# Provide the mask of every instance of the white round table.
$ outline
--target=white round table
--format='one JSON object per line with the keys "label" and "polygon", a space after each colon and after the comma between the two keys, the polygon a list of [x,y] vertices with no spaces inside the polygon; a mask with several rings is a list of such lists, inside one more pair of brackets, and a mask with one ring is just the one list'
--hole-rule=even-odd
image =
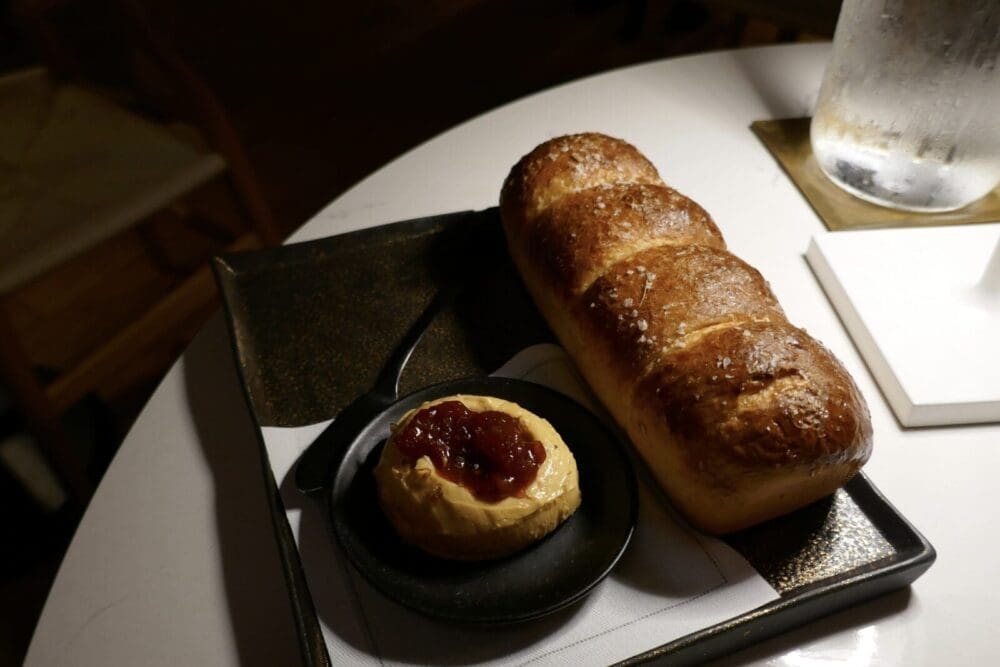
{"label": "white round table", "polygon": [[[561,86],[508,105],[467,122],[409,152],[358,184],[310,220],[290,241],[302,241],[402,219],[495,205],[502,181],[511,165],[539,142],[559,134],[591,130],[625,138],[650,157],[668,183],[700,202],[713,215],[733,251],[763,272],[792,320],[826,343],[848,367],[870,403],[875,431],[875,452],[865,471],[884,494],[938,548],[938,562],[912,587],[808,625],[728,658],[727,663],[892,665],[997,664],[1000,649],[994,635],[1000,614],[991,597],[997,558],[1000,495],[994,477],[1000,466],[1000,425],[901,430],[803,258],[810,237],[825,228],[748,126],[756,119],[809,116],[829,50],[827,43],[714,53],[629,67]],[[27,665],[153,665],[292,664],[300,657],[267,510],[251,422],[245,410],[221,317],[215,317],[166,376],[121,447],[84,516],[52,588],[28,654]],[[984,350],[984,363],[997,363],[996,356]]]}

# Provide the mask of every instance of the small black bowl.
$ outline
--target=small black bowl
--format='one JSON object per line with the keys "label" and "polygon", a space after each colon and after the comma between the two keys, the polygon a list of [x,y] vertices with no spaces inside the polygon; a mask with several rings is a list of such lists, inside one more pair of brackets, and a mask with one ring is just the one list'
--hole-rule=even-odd
{"label": "small black bowl", "polygon": [[[424,388],[393,403],[370,422],[335,456],[327,489],[334,533],[345,554],[372,586],[396,602],[430,616],[451,621],[482,624],[512,623],[539,618],[579,601],[610,572],[626,548],[636,523],[637,501],[635,476],[620,438],[588,410],[567,396],[538,384],[506,378],[487,377],[452,381]],[[579,509],[550,535],[512,556],[489,561],[461,562],[434,557],[402,542],[379,507],[373,472],[392,423],[398,421],[405,412],[425,402],[452,394],[485,395],[512,401],[548,420],[569,446],[577,462],[582,499]]]}

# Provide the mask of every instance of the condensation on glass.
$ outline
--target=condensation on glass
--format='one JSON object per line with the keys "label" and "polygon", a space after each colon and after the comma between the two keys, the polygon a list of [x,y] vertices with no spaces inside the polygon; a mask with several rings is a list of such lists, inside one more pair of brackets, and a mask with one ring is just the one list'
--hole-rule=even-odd
{"label": "condensation on glass", "polygon": [[1000,181],[1000,0],[845,0],[836,30],[833,53],[825,75],[811,126],[812,147],[820,167],[834,182],[855,195],[885,206],[918,211],[946,211],[963,207],[990,192]]}

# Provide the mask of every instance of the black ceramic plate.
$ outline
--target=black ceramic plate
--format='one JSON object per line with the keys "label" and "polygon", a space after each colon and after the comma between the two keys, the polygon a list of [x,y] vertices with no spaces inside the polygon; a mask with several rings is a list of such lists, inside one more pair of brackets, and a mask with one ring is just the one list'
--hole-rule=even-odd
{"label": "black ceramic plate", "polygon": [[[407,221],[305,243],[229,256],[215,263],[247,401],[256,422],[262,426],[300,426],[326,420],[371,388],[382,364],[434,293],[459,278],[466,286],[464,295],[436,319],[404,370],[401,385],[404,393],[456,378],[490,374],[527,346],[555,340],[531,302],[506,253],[496,208]],[[726,538],[780,595],[779,600],[636,656],[631,662],[697,663],[759,641],[813,619],[909,584],[934,563],[935,550],[861,474],[831,497],[786,516]],[[299,559],[271,474],[266,479],[284,569],[307,664],[330,664]],[[262,440],[259,448],[266,470],[270,470]]]}
{"label": "black ceramic plate", "polygon": [[[368,425],[335,462],[329,500],[334,532],[348,558],[374,587],[393,600],[428,615],[448,620],[475,623],[511,623],[543,616],[578,601],[608,574],[628,545],[635,522],[637,505],[634,474],[617,436],[589,412],[565,396],[540,385],[501,378],[474,378],[432,386],[404,397]],[[399,420],[404,413],[426,401],[457,393],[489,395],[515,402],[549,421],[565,440],[576,458],[581,486],[582,501],[578,510],[549,536],[515,555],[497,560],[463,563],[433,557],[400,542],[377,502],[373,473],[391,424]]]}

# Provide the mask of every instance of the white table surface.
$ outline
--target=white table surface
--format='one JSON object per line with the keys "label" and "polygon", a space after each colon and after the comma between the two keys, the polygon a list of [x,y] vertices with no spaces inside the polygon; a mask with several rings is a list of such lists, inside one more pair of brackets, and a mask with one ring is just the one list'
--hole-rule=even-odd
{"label": "white table surface", "polygon": [[[830,45],[814,44],[713,53],[626,68],[551,89],[473,119],[416,148],[365,179],[315,216],[291,240],[301,241],[407,218],[495,205],[502,180],[514,161],[541,141],[563,133],[594,130],[629,139],[651,159],[667,182],[698,201],[713,215],[733,251],[762,271],[792,320],[826,343],[850,370],[871,405],[876,449],[865,471],[890,500],[938,548],[938,562],[910,588],[813,623],[728,658],[726,664],[823,665],[885,665],[996,664],[1000,658],[994,585],[997,575],[999,499],[995,478],[1000,467],[1000,425],[901,430],[802,257],[811,235],[824,229],[815,214],[748,127],[752,120],[809,115]],[[245,411],[221,318],[215,317],[166,376],[112,462],[70,546],[41,617],[27,659],[27,665],[158,665],[293,664],[299,654],[269,521],[250,419]],[[992,352],[983,363],[1000,363]]]}

